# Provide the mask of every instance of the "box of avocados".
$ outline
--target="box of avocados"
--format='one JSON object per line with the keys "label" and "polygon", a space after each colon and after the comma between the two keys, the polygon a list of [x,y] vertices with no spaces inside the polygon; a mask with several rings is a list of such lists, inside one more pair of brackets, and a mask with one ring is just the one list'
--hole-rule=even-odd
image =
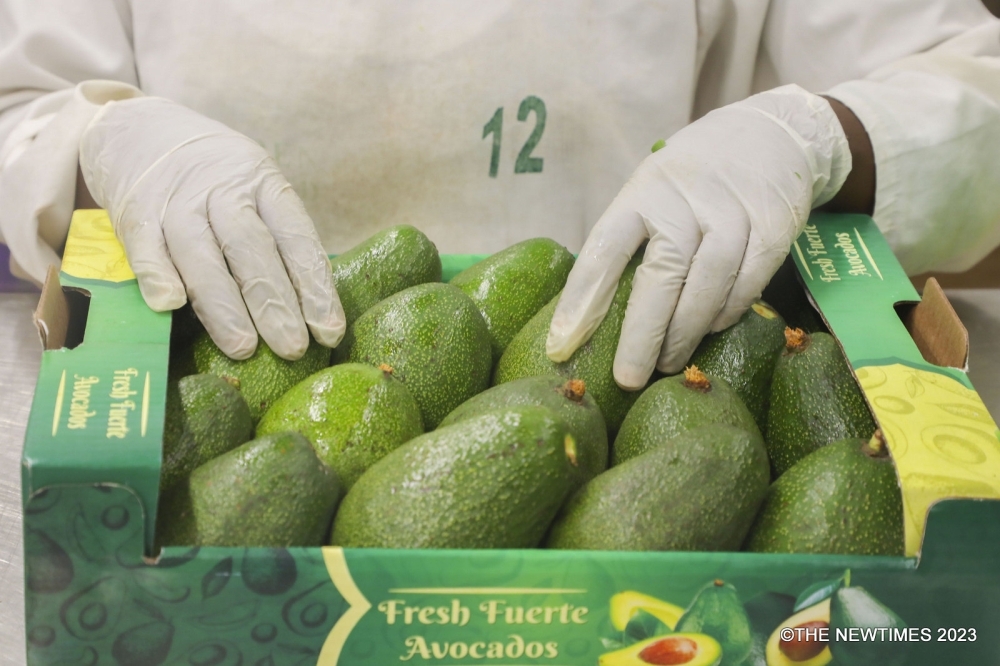
{"label": "box of avocados", "polygon": [[[60,274],[51,274],[36,315],[45,347],[23,455],[26,632],[29,664],[245,666],[292,665],[603,665],[652,664],[786,666],[921,664],[991,664],[1000,662],[1000,603],[1000,434],[961,368],[930,364],[927,350],[949,348],[946,319],[910,316],[919,298],[869,217],[815,215],[791,251],[799,276],[847,358],[889,446],[900,481],[905,519],[905,556],[769,554],[742,552],[650,552],[612,551],[168,547],[153,553],[162,454],[171,315],[149,311],[104,212],[76,212]],[[477,260],[468,256],[444,257],[445,279]],[[863,500],[841,512],[871,510]]]}

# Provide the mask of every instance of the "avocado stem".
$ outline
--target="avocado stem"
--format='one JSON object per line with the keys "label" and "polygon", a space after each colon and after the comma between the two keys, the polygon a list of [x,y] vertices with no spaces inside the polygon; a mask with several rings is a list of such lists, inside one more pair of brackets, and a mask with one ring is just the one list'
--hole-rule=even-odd
{"label": "avocado stem", "polygon": [[694,364],[684,369],[684,380],[683,385],[688,388],[705,392],[711,390],[711,383],[707,376]]}
{"label": "avocado stem", "polygon": [[796,328],[786,327],[784,333],[786,344],[786,350],[796,352],[803,351],[810,340],[810,336],[800,328]]}
{"label": "avocado stem", "polygon": [[571,379],[564,383],[561,389],[564,396],[568,399],[578,403],[581,402],[586,392],[586,386],[584,381],[579,379]]}
{"label": "avocado stem", "polygon": [[870,457],[874,458],[879,457],[884,457],[888,455],[888,450],[884,435],[879,428],[873,434],[871,438],[866,444],[864,448],[864,453]]}

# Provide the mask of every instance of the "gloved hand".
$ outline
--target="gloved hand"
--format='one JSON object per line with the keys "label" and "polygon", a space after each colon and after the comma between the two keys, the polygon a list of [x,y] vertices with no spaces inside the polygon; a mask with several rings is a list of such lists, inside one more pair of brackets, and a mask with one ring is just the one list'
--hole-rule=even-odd
{"label": "gloved hand", "polygon": [[96,202],[107,209],[148,305],[157,312],[175,309],[185,304],[185,294],[214,341],[229,356],[242,360],[255,352],[259,333],[276,354],[291,361],[301,357],[309,343],[307,328],[321,345],[337,346],[346,329],[345,317],[333,284],[329,261],[304,205],[264,149],[248,137],[176,103],[161,98],[141,97],[105,104],[84,131],[80,145],[80,165],[87,185]]}
{"label": "gloved hand", "polygon": [[642,263],[636,272],[614,363],[614,378],[625,390],[644,387],[655,367],[668,375],[680,371],[703,336],[733,324],[760,294],[789,251],[792,242],[802,230],[812,208],[828,201],[838,192],[852,166],[846,135],[828,101],[790,84],[714,111],[673,135],[662,148],[643,161],[592,230],[571,273],[554,314],[547,341],[547,355],[554,361],[564,361],[591,336],[605,316],[624,266],[644,241],[649,240]]}

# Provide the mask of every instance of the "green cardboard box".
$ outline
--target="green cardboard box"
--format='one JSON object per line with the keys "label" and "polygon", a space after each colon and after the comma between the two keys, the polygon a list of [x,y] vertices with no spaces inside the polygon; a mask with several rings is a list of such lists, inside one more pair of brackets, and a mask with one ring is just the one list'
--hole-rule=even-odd
{"label": "green cardboard box", "polygon": [[[336,548],[172,548],[150,553],[156,512],[171,317],[147,309],[106,216],[101,210],[75,213],[61,274],[51,273],[36,314],[45,349],[22,457],[28,663],[137,666],[168,664],[208,666],[439,664],[443,665],[746,664],[895,664],[1000,664],[1000,512],[1000,433],[966,377],[961,335],[942,295],[929,288],[921,302],[872,221],[864,216],[815,216],[793,248],[793,258],[813,301],[845,350],[894,456],[904,495],[906,557],[767,555],[749,553],[347,550]],[[822,620],[832,594],[845,585],[863,590],[898,616],[905,626],[879,627],[877,619],[845,631]],[[678,618],[702,588],[731,586],[743,606],[723,621],[703,623],[699,635],[671,633]],[[476,256],[445,256],[445,278],[477,260]],[[802,608],[821,615],[818,622],[787,619]]]}

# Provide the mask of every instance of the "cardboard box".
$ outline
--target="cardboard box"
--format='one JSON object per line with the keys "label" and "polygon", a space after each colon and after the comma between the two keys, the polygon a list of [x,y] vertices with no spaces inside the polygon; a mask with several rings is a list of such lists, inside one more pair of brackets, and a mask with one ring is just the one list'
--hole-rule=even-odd
{"label": "cardboard box", "polygon": [[[1000,605],[994,598],[1000,583],[1000,433],[965,376],[964,332],[939,289],[929,288],[919,305],[917,295],[869,217],[816,215],[792,252],[809,293],[846,352],[892,450],[903,488],[907,557],[768,555],[750,553],[495,551],[403,551],[326,548],[169,548],[149,558],[154,533],[171,318],[147,309],[105,214],[78,210],[72,225],[61,274],[51,274],[35,316],[46,347],[24,446],[23,477],[28,655],[30,664],[202,665],[367,664],[590,664],[630,642],[666,631],[704,585],[732,584],[742,600],[786,609],[822,603],[841,584],[864,588],[909,626],[888,635],[889,645],[872,643],[877,631],[841,637],[859,664],[991,664],[1000,656]],[[764,664],[762,635],[745,662],[746,624],[729,646],[725,663]],[[477,260],[473,256],[445,257],[446,277]],[[815,637],[837,639],[836,631],[815,624]],[[826,663],[829,647],[808,664]]]}

